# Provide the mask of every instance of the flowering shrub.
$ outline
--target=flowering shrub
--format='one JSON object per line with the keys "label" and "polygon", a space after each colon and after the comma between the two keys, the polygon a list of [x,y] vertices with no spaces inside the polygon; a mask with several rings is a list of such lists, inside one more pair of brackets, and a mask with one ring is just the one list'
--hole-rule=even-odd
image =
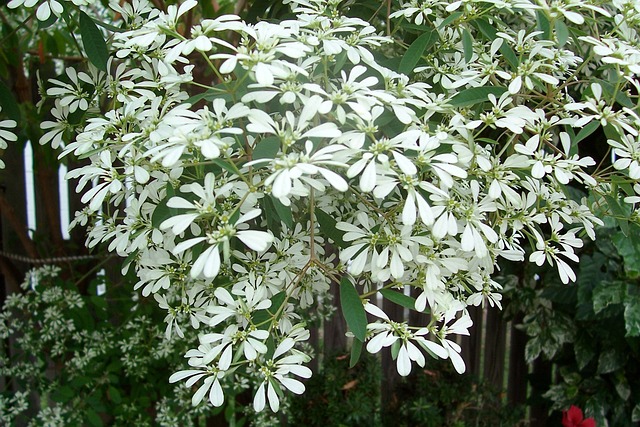
{"label": "flowering shrub", "polygon": [[[8,8],[37,7],[36,18],[51,25],[78,25],[88,65],[67,68],[42,91],[56,100],[39,142],[90,162],[67,176],[78,179],[86,208],[76,216],[75,223],[89,225],[88,247],[102,243],[126,259],[124,269],[133,268],[139,278],[135,287],[166,311],[166,337],[183,337],[186,328],[199,330],[198,344],[186,353],[188,368],[175,373],[169,381],[197,385],[192,404],[208,399],[214,407],[225,403],[225,390],[237,377],[248,377],[255,386],[253,409],[278,411],[284,392],[304,393],[303,378],[309,378],[306,319],[310,310],[332,304],[326,295],[332,284],[339,284],[343,312],[353,337],[353,361],[364,347],[373,354],[389,346],[401,376],[425,364],[425,354],[450,360],[458,373],[466,370],[455,336],[469,334],[468,305],[501,306],[500,284],[492,279],[501,259],[554,265],[564,284],[576,279],[572,266],[585,236],[592,239],[601,220],[592,214],[590,202],[608,206],[623,226],[637,217],[635,204],[640,201],[638,85],[638,6],[634,1],[532,2],[526,0],[389,3],[394,10],[379,9],[366,18],[349,17],[349,9],[338,1],[290,0],[291,18],[249,24],[236,15],[212,15],[190,0],[158,10],[145,0],[110,5],[119,18],[116,25],[100,25],[109,30],[109,46],[93,19],[89,2],[11,1]],[[432,316],[429,324],[413,325],[392,320],[381,308],[383,299]],[[598,134],[612,151],[595,162],[578,144]]]}
{"label": "flowering shrub", "polygon": [[0,392],[0,423],[5,426],[133,425],[146,426],[198,425],[196,416],[212,412],[205,406],[190,408],[190,393],[186,390],[178,390],[154,373],[173,369],[181,363],[180,352],[185,350],[186,343],[179,339],[162,340],[163,329],[157,307],[130,298],[131,288],[109,282],[107,294],[101,294],[105,278],[91,284],[89,295],[81,295],[73,281],[60,279],[61,268],[47,266],[29,271],[19,293],[14,293],[7,298],[0,312],[0,374],[6,381],[6,388]]}

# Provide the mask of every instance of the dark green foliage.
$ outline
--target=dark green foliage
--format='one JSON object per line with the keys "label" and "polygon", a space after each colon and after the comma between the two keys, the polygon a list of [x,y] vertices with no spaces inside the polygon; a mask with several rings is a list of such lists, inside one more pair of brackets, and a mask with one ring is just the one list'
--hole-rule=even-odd
{"label": "dark green foliage", "polygon": [[[581,256],[576,284],[568,286],[550,283],[552,275],[542,279],[545,283],[538,283],[537,297],[528,298],[529,304],[518,304],[526,308],[524,327],[530,338],[527,348],[527,358],[545,357],[555,365],[557,374],[554,383],[543,396],[552,402],[551,409],[558,412],[574,404],[585,410],[586,416],[594,417],[597,424],[624,427],[640,421],[640,358],[639,315],[640,308],[637,258],[640,254],[637,243],[639,236],[637,227],[631,225],[628,238],[614,228],[600,230],[597,241],[588,245]],[[518,298],[522,298],[524,290],[520,288]]]}
{"label": "dark green foliage", "polygon": [[313,376],[307,383],[307,390],[303,396],[296,396],[291,401],[289,421],[288,425],[333,427],[348,426],[365,426],[369,427],[386,426],[462,427],[467,426],[521,426],[525,416],[523,407],[510,407],[505,404],[502,393],[474,379],[472,375],[458,375],[448,361],[429,360],[427,368],[419,370],[397,383],[391,400],[380,404],[380,383],[381,379],[380,364],[377,358],[364,353],[359,363],[349,370],[349,357],[345,355],[329,358],[325,362],[323,371]]}
{"label": "dark green foliage", "polygon": [[461,375],[456,372],[449,361],[430,359],[427,363],[427,368],[417,371],[398,385],[395,396],[395,407],[387,408],[383,417],[383,425],[403,426],[446,427],[481,426],[515,426],[522,425],[525,418],[524,407],[509,407],[504,401],[502,392],[476,379],[470,374]]}
{"label": "dark green foliage", "polygon": [[349,370],[349,358],[347,354],[327,358],[324,362],[322,371],[314,375],[306,384],[307,390],[304,395],[292,397],[289,421],[289,425],[294,426],[322,427],[359,426],[373,427],[380,424],[380,396],[379,391],[381,378],[378,359],[364,352],[357,365]]}

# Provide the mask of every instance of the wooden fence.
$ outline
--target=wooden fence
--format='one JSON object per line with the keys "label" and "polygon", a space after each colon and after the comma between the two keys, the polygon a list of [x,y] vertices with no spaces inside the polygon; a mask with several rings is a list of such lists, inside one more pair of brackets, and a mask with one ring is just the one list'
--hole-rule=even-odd
{"label": "wooden fence", "polygon": [[[63,213],[66,203],[71,214],[83,206],[74,191],[76,183],[59,180],[59,165],[54,153],[46,147],[33,146],[33,176],[29,174],[30,164],[25,165],[25,149],[17,144],[10,144],[2,157],[7,167],[0,172],[0,211],[1,215],[0,264],[0,303],[11,293],[18,291],[27,268],[51,259],[68,264],[68,268],[90,268],[75,266],[73,259],[89,255],[84,245],[85,236],[81,230],[65,231]],[[541,359],[530,365],[525,362],[524,351],[527,340],[526,334],[514,327],[523,319],[517,317],[511,321],[504,321],[502,312],[496,309],[471,308],[471,315],[474,322],[470,337],[464,337],[459,342],[463,349],[463,357],[467,365],[467,372],[504,391],[504,401],[514,405],[525,403],[530,395],[546,390],[552,381],[552,366]],[[347,351],[346,325],[339,311],[320,329],[312,329],[312,343],[321,344],[321,352],[326,355]],[[381,357],[383,402],[388,402],[394,391],[394,385],[399,380],[394,363],[386,350]],[[546,426],[548,406],[532,404],[527,412],[527,424],[533,427]],[[409,320],[413,324],[429,321],[418,313],[411,313],[407,319],[403,308],[391,303],[383,308],[394,320]],[[338,288],[332,288],[335,306],[340,307]],[[311,367],[315,370],[319,369],[317,359]],[[536,378],[535,382],[528,381],[531,376]],[[0,390],[4,386],[0,377]],[[70,169],[79,165],[69,164]]]}

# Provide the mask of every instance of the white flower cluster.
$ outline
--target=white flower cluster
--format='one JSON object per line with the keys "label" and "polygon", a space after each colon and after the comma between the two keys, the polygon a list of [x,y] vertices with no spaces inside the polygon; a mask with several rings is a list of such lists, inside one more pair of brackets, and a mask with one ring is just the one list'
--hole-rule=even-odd
{"label": "white flower cluster", "polygon": [[[4,150],[8,147],[7,142],[13,142],[17,141],[17,136],[12,130],[17,124],[15,120],[6,119],[0,121],[0,150]],[[0,159],[0,169],[5,168],[5,163]],[[1,113],[1,107],[0,110]]]}
{"label": "white flower cluster", "polygon": [[[62,147],[62,157],[73,153],[92,162],[68,175],[78,179],[87,208],[76,216],[76,223],[90,223],[89,247],[104,242],[135,268],[143,295],[152,295],[166,312],[167,334],[182,336],[185,326],[200,330],[199,346],[186,354],[190,368],[173,374],[171,382],[185,380],[188,387],[201,383],[192,398],[195,405],[206,398],[217,407],[225,401],[225,382],[244,374],[255,380],[254,410],[278,410],[283,390],[301,394],[311,371],[302,365],[310,359],[299,346],[310,337],[304,321],[310,307],[324,303],[329,286],[351,276],[362,301],[361,308],[379,319],[366,325],[366,349],[374,353],[391,346],[401,375],[410,374],[413,362],[424,367],[424,353],[451,360],[458,372],[466,370],[454,335],[469,334],[468,305],[500,305],[500,285],[491,278],[500,260],[523,261],[527,255],[532,263],[556,265],[564,284],[576,279],[569,261],[576,261],[584,233],[593,239],[595,226],[603,223],[584,204],[568,197],[567,184],[598,191],[598,181],[586,172],[596,162],[577,153],[575,128],[597,123],[627,136],[611,142],[616,158],[614,168],[639,178],[638,120],[631,106],[615,111],[602,94],[601,82],[591,85],[588,99],[573,101],[571,91],[592,68],[562,34],[563,19],[578,25],[587,13],[616,19],[618,31],[634,32],[624,25],[626,17],[583,2],[568,1],[552,8],[523,1],[413,1],[392,16],[434,24],[441,54],[425,56],[413,80],[378,63],[375,50],[391,41],[362,19],[343,16],[338,1],[291,0],[295,20],[249,25],[233,15],[203,20],[182,37],[178,21],[198,3],[190,0],[158,12],[145,0],[135,0],[129,9],[118,8],[133,29],[115,34],[111,73],[66,71],[68,83],[57,80],[46,93],[58,99],[43,142]],[[432,315],[428,326],[392,321],[376,304],[379,296],[409,288],[416,294],[409,308]],[[593,53],[634,84],[632,60],[611,61],[619,56],[599,46]],[[88,110],[88,120],[73,141],[62,141],[69,113]],[[209,82],[195,81],[193,60],[211,67]],[[536,16],[558,21],[557,28],[534,32]],[[113,107],[100,115],[90,111],[106,95]],[[444,17],[459,12],[459,22],[476,21],[463,29]],[[190,98],[186,89],[203,86],[207,91]],[[228,42],[230,32],[240,41],[235,45]]]}

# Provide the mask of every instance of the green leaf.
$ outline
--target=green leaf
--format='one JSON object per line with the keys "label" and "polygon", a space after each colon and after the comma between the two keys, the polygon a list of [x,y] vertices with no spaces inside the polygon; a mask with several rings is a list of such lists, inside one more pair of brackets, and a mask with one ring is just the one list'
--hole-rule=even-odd
{"label": "green leaf", "polygon": [[600,122],[597,120],[593,120],[590,122],[581,129],[574,139],[573,138],[572,145],[577,144],[581,141],[586,138],[590,135],[600,126]]}
{"label": "green leaf", "polygon": [[540,337],[533,337],[528,340],[525,349],[525,360],[529,363],[533,362],[540,354],[542,351],[542,343]]}
{"label": "green leaf", "polygon": [[619,232],[612,236],[612,241],[619,254],[623,258],[625,271],[628,277],[634,279],[640,277],[640,237],[637,232],[637,228],[629,229],[636,232],[632,233],[629,232],[625,235]]}
{"label": "green leaf", "polygon": [[618,394],[624,401],[628,400],[631,394],[631,389],[627,380],[625,376],[621,372],[616,376],[615,381],[615,389]]}
{"label": "green leaf", "polygon": [[438,27],[438,29],[440,29],[444,28],[452,23],[464,15],[464,13],[462,12],[454,12],[442,21]]}
{"label": "green leaf", "polygon": [[292,207],[283,205],[278,199],[270,195],[268,197],[273,205],[276,212],[280,220],[283,222],[291,229],[293,228],[293,220],[291,208]]}
{"label": "green leaf", "polygon": [[110,398],[113,403],[118,404],[122,401],[122,397],[118,389],[112,386],[110,386],[108,390],[108,393]]}
{"label": "green leaf", "polygon": [[465,28],[462,33],[462,39],[464,55],[465,62],[468,63],[471,61],[473,54],[473,39],[469,31]]}
{"label": "green leaf", "polygon": [[540,10],[536,10],[536,18],[538,30],[543,31],[543,36],[545,40],[550,40],[551,30],[550,23],[545,13]]}
{"label": "green leaf", "polygon": [[79,11],[80,17],[79,21],[80,31],[85,52],[90,62],[100,70],[107,72],[107,63],[109,55],[108,48],[101,32],[93,21],[86,13]]}
{"label": "green leaf", "polygon": [[348,326],[356,338],[363,342],[365,342],[367,321],[365,310],[359,295],[351,281],[348,277],[343,277],[340,283],[340,295],[342,312]]}
{"label": "green leaf", "polygon": [[62,387],[55,388],[51,395],[51,399],[56,402],[61,403],[65,403],[71,400],[76,394],[72,388],[68,386],[60,386]]}
{"label": "green leaf", "polygon": [[89,424],[95,427],[99,427],[103,426],[103,424],[102,420],[98,414],[93,410],[91,409],[87,409],[86,413],[87,419],[89,422]]}
{"label": "green leaf", "polygon": [[337,221],[330,215],[320,209],[316,208],[314,211],[321,230],[325,236],[329,238],[340,248],[344,248],[347,246],[342,237],[343,235],[341,231],[336,228]]}
{"label": "green leaf", "polygon": [[157,206],[152,214],[151,220],[153,228],[158,228],[162,222],[171,217],[180,214],[178,210],[174,208],[169,208],[167,205],[168,200],[175,195],[175,190],[170,184],[166,188],[166,196],[164,200],[159,204]]}
{"label": "green leaf", "polygon": [[[640,336],[640,295],[629,295],[625,298],[624,305],[625,306],[624,313],[626,336],[629,337],[636,337]],[[633,286],[636,287],[638,286],[630,283],[629,287]]]}
{"label": "green leaf", "polygon": [[16,101],[11,91],[4,83],[5,82],[0,81],[0,105],[2,108],[2,114],[4,114],[11,119],[20,122],[20,110]]}
{"label": "green leaf", "polygon": [[361,355],[363,346],[363,342],[356,338],[354,338],[352,344],[351,348],[350,361],[349,368],[353,368],[357,363]]}
{"label": "green leaf", "polygon": [[604,195],[605,200],[624,236],[629,236],[629,226],[628,219],[629,214],[621,204],[619,199],[610,195]]}
{"label": "green leaf", "polygon": [[597,285],[593,292],[593,307],[596,314],[598,314],[609,306],[622,303],[624,296],[624,282],[604,282]]}
{"label": "green leaf", "polygon": [[230,163],[219,158],[213,160],[212,163],[216,165],[225,170],[231,174],[234,175],[236,174],[236,168],[232,167]]}
{"label": "green leaf", "polygon": [[121,33],[127,31],[127,29],[126,28],[122,28],[112,25],[111,24],[95,20],[93,21],[96,25],[101,27],[107,30],[112,32]]}
{"label": "green leaf", "polygon": [[58,16],[52,13],[48,19],[44,21],[38,21],[38,31],[41,31],[46,29],[53,25],[58,20]]}
{"label": "green leaf", "polygon": [[[472,20],[473,23],[479,30],[489,41],[494,41],[497,37],[497,30],[495,26],[490,23],[487,19],[483,18],[479,19]],[[519,60],[512,48],[508,44],[506,41],[501,44],[500,51],[512,67],[517,68],[519,64]]]}
{"label": "green leaf", "polygon": [[282,291],[278,293],[271,297],[271,301],[272,303],[268,310],[271,314],[276,314],[284,302],[286,298],[286,291]]}
{"label": "green leaf", "polygon": [[631,419],[632,417],[632,422],[640,422],[640,403],[637,403],[632,412]]}
{"label": "green leaf", "polygon": [[416,39],[407,50],[402,58],[399,68],[399,72],[406,74],[411,74],[420,60],[425,50],[433,45],[439,37],[435,30],[430,30]]}
{"label": "green leaf", "polygon": [[252,156],[252,160],[265,159],[274,159],[278,153],[280,149],[280,141],[276,136],[272,136],[260,140],[256,145],[253,151]]}
{"label": "green leaf", "polygon": [[566,43],[568,41],[569,35],[569,30],[565,23],[559,20],[558,19],[555,23],[555,27],[556,33],[558,40],[558,47],[563,47]]}
{"label": "green leaf", "polygon": [[503,93],[507,91],[507,87],[488,86],[490,87],[476,87],[463,90],[458,93],[448,103],[454,107],[465,107],[488,101],[488,95],[492,94],[499,98]]}
{"label": "green leaf", "polygon": [[[269,321],[278,311],[284,302],[287,296],[287,292],[283,291],[278,293],[271,297],[271,307],[265,310],[259,310],[254,312],[251,318],[252,323],[262,329],[269,329],[270,325]],[[270,337],[270,341],[267,343],[267,347],[276,347],[273,345],[273,341]]]}
{"label": "green leaf", "polygon": [[407,296],[399,292],[388,289],[382,289],[378,292],[380,292],[384,298],[396,304],[409,309],[415,310],[415,299],[409,296]]}
{"label": "green leaf", "polygon": [[586,336],[587,335],[582,335],[577,338],[574,344],[574,353],[578,368],[581,370],[585,369],[591,360],[595,357],[596,353],[593,340]]}
{"label": "green leaf", "polygon": [[[615,93],[615,101],[621,105],[629,108],[634,109],[636,106],[632,100],[623,92],[618,89],[615,85],[607,81],[600,79],[595,79],[594,81],[599,84],[602,88],[604,96],[610,99],[614,97],[614,91]],[[621,85],[624,82],[620,82]]]}
{"label": "green leaf", "polygon": [[625,354],[613,348],[609,348],[600,354],[597,371],[598,374],[604,374],[613,372],[619,369],[624,365],[625,361]]}

